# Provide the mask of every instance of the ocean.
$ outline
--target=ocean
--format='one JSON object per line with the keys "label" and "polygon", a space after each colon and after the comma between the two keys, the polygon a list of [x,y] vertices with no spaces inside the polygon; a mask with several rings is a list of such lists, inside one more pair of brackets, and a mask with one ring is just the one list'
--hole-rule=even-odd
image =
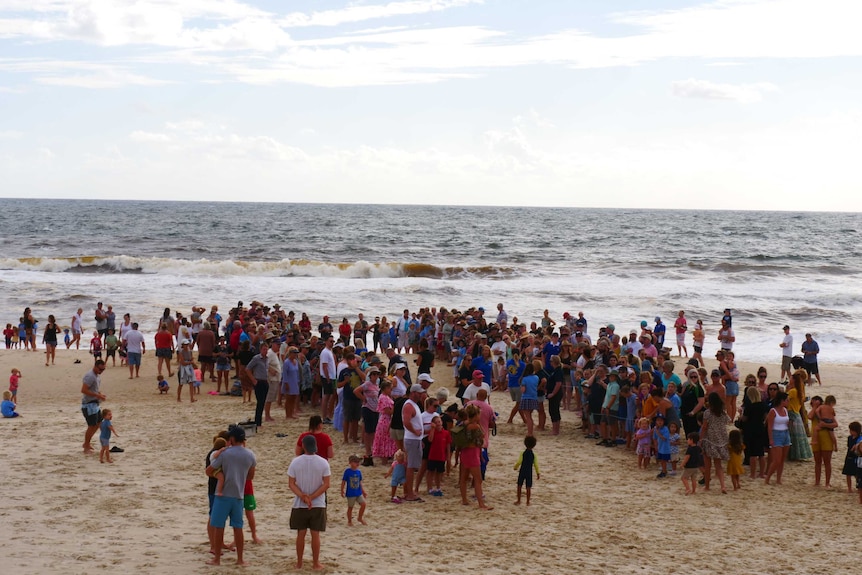
{"label": "ocean", "polygon": [[239,301],[258,300],[309,314],[315,327],[323,315],[355,321],[357,313],[395,318],[406,308],[484,306],[491,315],[499,302],[522,322],[538,321],[545,308],[560,323],[564,312],[584,311],[593,338],[602,324],[613,323],[621,335],[658,315],[671,327],[679,310],[685,310],[690,325],[702,318],[708,335],[704,355],[717,349],[717,330],[724,308],[732,308],[738,360],[780,364],[781,326],[790,324],[797,353],[807,331],[821,344],[821,363],[856,363],[862,350],[862,235],[858,213],[825,213],[551,208],[351,205],[0,199],[0,322],[16,322],[26,306],[43,325],[49,313],[65,325],[79,306],[84,308],[85,328],[93,329],[92,310],[98,300],[113,305],[119,317],[127,311],[151,335],[165,306],[189,314],[193,305],[219,305],[222,315]]}

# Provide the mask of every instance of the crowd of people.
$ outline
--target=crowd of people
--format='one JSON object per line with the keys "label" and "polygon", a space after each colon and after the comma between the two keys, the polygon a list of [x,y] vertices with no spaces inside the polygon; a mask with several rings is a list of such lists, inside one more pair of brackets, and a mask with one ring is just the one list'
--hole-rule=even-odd
{"label": "crowd of people", "polygon": [[[256,302],[240,303],[222,319],[217,307],[194,307],[188,317],[165,308],[152,341],[162,388],[176,375],[179,401],[182,388],[208,379],[217,384],[217,393],[235,394],[255,404],[254,425],[273,423],[273,403],[291,420],[312,412],[309,430],[297,443],[295,475],[289,474],[296,501],[290,527],[310,531],[314,565],[319,565],[319,533],[325,529],[325,513],[314,512],[329,484],[329,467],[317,463],[332,457],[332,441],[323,426],[341,433],[344,444],[362,444],[365,456],[351,460],[341,486],[349,502],[348,520],[352,523],[352,507],[359,505],[358,521],[363,522],[365,492],[360,467],[388,466],[394,504],[443,495],[439,478],[457,465],[461,503],[468,505],[470,488],[479,508],[491,509],[481,492],[498,415],[490,405],[493,392],[508,395],[513,405],[502,411],[511,425],[517,416],[524,422],[525,448],[518,463],[518,500],[525,484],[530,504],[533,469],[537,473],[536,432],[560,435],[563,411],[576,412],[584,437],[603,447],[622,447],[636,453],[639,467],[647,470],[655,460],[660,480],[681,471],[686,493],[695,494],[699,484],[709,490],[714,476],[725,493],[727,474],[735,490],[747,464],[749,477],[781,483],[784,460],[815,460],[815,484],[832,485],[831,454],[838,449],[834,396],[806,398],[809,376],[820,381],[817,343],[807,333],[800,365],[796,367],[790,327],[784,326],[781,381],[768,383],[765,367],[742,378],[735,361],[732,316],[726,309],[717,334],[716,368],[707,371],[703,357],[707,335],[700,319],[691,332],[692,356],[688,357],[688,322],[682,310],[674,320],[675,341],[665,342],[666,327],[659,316],[620,336],[612,323],[600,327],[594,342],[584,313],[564,314],[558,325],[548,311],[529,325],[509,316],[501,303],[493,317],[486,317],[484,308],[405,310],[394,322],[383,316],[333,324],[326,315],[314,330],[309,316]],[[147,341],[127,313],[117,328],[111,307],[96,307],[95,366],[84,378],[82,408],[87,424],[84,451],[101,424],[99,379],[108,359],[128,365],[130,379],[138,376]],[[206,473],[218,468],[227,486],[213,496],[240,500],[212,506],[210,532],[215,564],[220,561],[224,526],[228,517],[241,541],[242,502],[249,492],[254,460],[242,451],[247,483],[227,472],[236,464],[224,456],[245,443],[238,430],[221,437],[227,449],[214,455]],[[844,469],[849,490],[855,476],[862,503],[862,480],[855,462],[861,448],[859,423],[852,423]],[[449,381],[429,394],[437,361],[451,369],[456,401],[449,404]],[[67,347],[79,345],[83,322],[74,322]],[[27,348],[34,348],[35,320],[23,328]],[[59,332],[52,315],[45,331]],[[238,561],[242,562],[242,545],[237,540]],[[683,379],[675,372],[684,360]],[[670,360],[674,343],[679,361]],[[46,366],[54,357],[46,351]],[[303,563],[298,540],[298,564]]]}

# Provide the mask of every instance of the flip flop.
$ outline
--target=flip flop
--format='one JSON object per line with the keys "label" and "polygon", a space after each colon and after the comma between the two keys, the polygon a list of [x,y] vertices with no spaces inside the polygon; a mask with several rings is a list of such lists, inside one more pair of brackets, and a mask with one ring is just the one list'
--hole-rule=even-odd
{"label": "flip flop", "polygon": [[423,502],[425,501],[421,498],[417,497],[416,499],[402,499],[402,501],[411,503],[416,502]]}
{"label": "flip flop", "polygon": [[289,435],[285,433],[276,433],[275,436],[281,438],[286,437]]}
{"label": "flip flop", "polygon": [[113,446],[110,450],[110,452],[119,453],[121,453],[125,451],[124,449],[117,446]]}

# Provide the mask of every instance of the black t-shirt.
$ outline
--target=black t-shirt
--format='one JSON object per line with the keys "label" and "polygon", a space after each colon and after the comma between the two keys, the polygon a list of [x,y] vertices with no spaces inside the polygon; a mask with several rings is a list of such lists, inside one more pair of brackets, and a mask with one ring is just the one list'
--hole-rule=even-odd
{"label": "black t-shirt", "polygon": [[403,406],[410,397],[405,396],[394,399],[393,411],[390,424],[390,429],[402,430],[404,429],[402,413]]}
{"label": "black t-shirt", "polygon": [[361,400],[355,396],[354,391],[357,388],[362,384],[362,379],[356,370],[350,367],[346,367],[338,374],[338,382],[346,381],[343,386],[342,399],[343,403],[346,404],[361,403]]}
{"label": "black t-shirt", "polygon": [[429,350],[424,350],[419,352],[419,358],[418,372],[419,374],[426,373],[430,373],[432,364],[435,358],[435,354]]}
{"label": "black t-shirt", "polygon": [[703,454],[701,448],[696,445],[688,446],[686,450],[686,455],[690,456],[684,467],[684,468],[688,469],[693,468],[699,468],[704,465]]}

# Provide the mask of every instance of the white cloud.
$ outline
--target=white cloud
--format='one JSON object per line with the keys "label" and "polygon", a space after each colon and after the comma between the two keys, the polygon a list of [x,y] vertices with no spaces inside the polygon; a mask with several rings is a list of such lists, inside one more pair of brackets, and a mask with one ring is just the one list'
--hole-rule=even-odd
{"label": "white cloud", "polygon": [[320,26],[330,27],[348,23],[387,18],[436,12],[472,4],[481,4],[484,0],[408,0],[410,1],[391,2],[384,4],[358,4],[339,9],[307,13],[297,12],[286,15],[280,22],[287,27],[297,27]]}
{"label": "white cloud", "polygon": [[91,89],[102,89],[117,88],[130,85],[147,86],[157,86],[170,83],[162,80],[150,78],[119,69],[105,69],[91,74],[59,75],[46,75],[37,77],[36,82],[46,85],[64,86]]}
{"label": "white cloud", "polygon": [[770,83],[743,84],[739,85],[715,83],[704,80],[690,78],[686,80],[674,81],[671,85],[671,91],[674,96],[685,98],[694,98],[735,101],[742,103],[752,103],[762,101],[764,92],[773,92],[779,90],[776,86]]}
{"label": "white cloud", "polygon": [[19,139],[25,134],[19,131],[13,130],[2,130],[0,133],[0,140],[14,140]]}

